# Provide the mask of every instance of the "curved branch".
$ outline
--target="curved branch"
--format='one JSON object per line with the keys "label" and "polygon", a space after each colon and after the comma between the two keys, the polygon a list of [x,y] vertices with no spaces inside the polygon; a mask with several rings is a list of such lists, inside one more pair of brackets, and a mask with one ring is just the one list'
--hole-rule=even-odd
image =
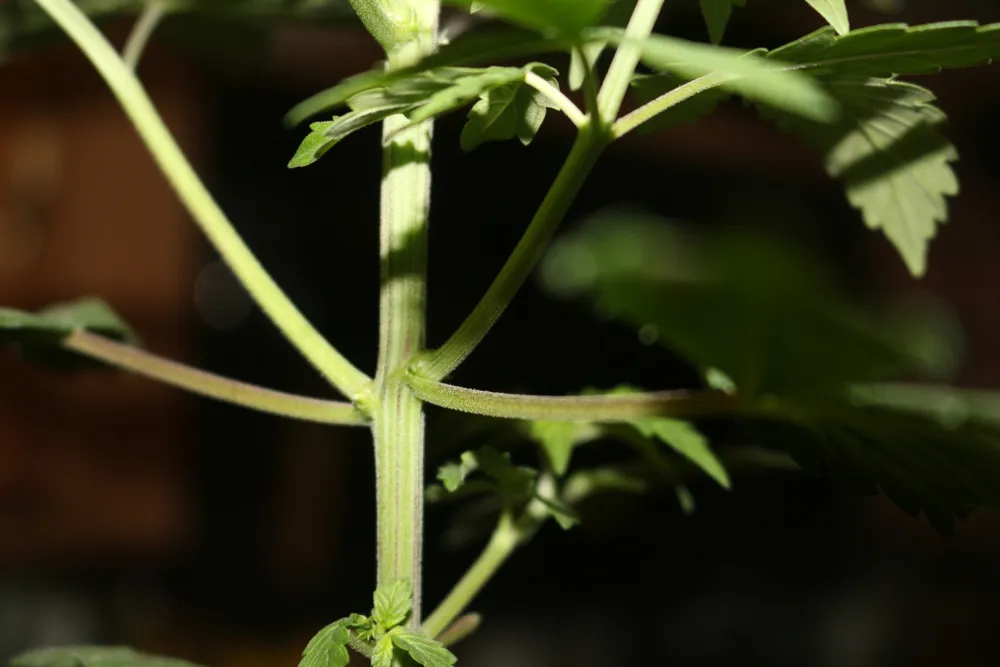
{"label": "curved branch", "polygon": [[499,393],[466,388],[435,381],[409,373],[406,380],[417,397],[431,404],[453,410],[492,417],[527,420],[578,421],[597,423],[626,422],[645,417],[689,417],[699,415],[732,413],[738,405],[736,397],[717,391],[674,391],[628,394],[573,396],[547,396]]}
{"label": "curved branch", "polygon": [[317,423],[362,426],[368,423],[362,414],[349,403],[327,401],[280,392],[233,380],[193,368],[155,355],[135,347],[119,343],[81,330],[71,334],[61,343],[64,348],[105,363],[169,385],[184,389],[194,394],[263,412]]}

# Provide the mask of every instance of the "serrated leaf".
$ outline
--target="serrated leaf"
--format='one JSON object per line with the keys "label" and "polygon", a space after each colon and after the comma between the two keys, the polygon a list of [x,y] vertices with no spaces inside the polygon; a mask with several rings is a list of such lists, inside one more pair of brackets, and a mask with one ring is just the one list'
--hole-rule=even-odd
{"label": "serrated leaf", "polygon": [[926,24],[910,27],[904,24],[887,24],[868,27],[839,36],[830,27],[825,27],[771,52],[768,57],[809,69],[818,69],[824,72],[886,78],[895,75],[912,75],[937,73],[943,69],[968,67],[987,64],[1000,57],[1000,23],[981,26],[972,20]]}
{"label": "serrated leaf", "polygon": [[386,631],[402,623],[410,612],[412,601],[412,590],[409,581],[401,579],[392,581],[378,587],[374,594],[374,607],[371,618]]}
{"label": "serrated leaf", "polygon": [[323,628],[311,639],[303,651],[298,667],[345,667],[349,661],[347,646],[350,640],[345,621],[341,619]]}
{"label": "serrated leaf", "polygon": [[873,230],[881,230],[899,251],[911,273],[918,277],[925,273],[927,249],[938,225],[947,220],[947,198],[958,193],[958,182],[950,163],[957,159],[957,151],[939,130],[947,118],[933,103],[934,95],[922,87],[896,81],[848,76],[826,77],[825,86],[842,102],[843,118],[833,126],[814,124],[761,109],[762,115],[773,118],[798,133],[825,152],[825,167],[829,176],[844,181],[848,201],[861,212],[866,225]]}
{"label": "serrated leaf", "polygon": [[[658,72],[670,72],[688,81],[712,72],[726,77],[718,87],[754,101],[759,102],[818,121],[830,121],[838,115],[837,104],[811,76],[794,71],[784,65],[747,51],[691,42],[662,35],[652,35],[641,42],[641,61]],[[617,44],[629,42],[621,30],[601,29],[593,32]]]}
{"label": "serrated leaf", "polygon": [[375,627],[370,618],[361,614],[353,613],[344,620],[344,624],[346,628],[362,641],[372,641]]}
{"label": "serrated leaf", "polygon": [[806,0],[807,3],[815,10],[840,34],[847,34],[850,30],[849,18],[845,2],[845,0]]}
{"label": "serrated leaf", "polygon": [[427,636],[402,627],[396,627],[388,634],[395,646],[404,651],[418,664],[427,667],[450,667],[456,663],[456,657],[439,642]]}
{"label": "serrated leaf", "polygon": [[179,659],[143,653],[125,646],[65,646],[31,650],[16,656],[10,660],[11,667],[197,667],[192,663]]}
{"label": "serrated leaf", "polygon": [[376,643],[371,656],[371,663],[372,667],[392,667],[394,648],[393,638],[388,634],[381,637]]}
{"label": "serrated leaf", "polygon": [[745,5],[745,0],[699,0],[701,11],[707,26],[711,42],[717,44],[721,42],[732,13],[733,4],[741,7]]}
{"label": "serrated leaf", "polygon": [[724,488],[729,489],[731,485],[728,473],[711,448],[707,439],[690,423],[678,420],[665,418],[646,418],[632,423],[646,438],[655,438],[692,462]]}
{"label": "serrated leaf", "polygon": [[560,478],[567,472],[573,450],[576,446],[596,437],[599,433],[592,425],[578,422],[536,421],[529,423],[528,435],[540,445],[545,453],[553,472]]}
{"label": "serrated leaf", "polygon": [[[470,151],[484,143],[517,138],[525,145],[529,145],[544,121],[547,110],[553,106],[547,98],[522,80],[490,90],[474,105],[469,114],[469,118],[461,134],[460,143],[463,150]],[[556,70],[544,65],[534,64],[529,69],[552,85],[558,87]]]}
{"label": "serrated leaf", "polygon": [[875,317],[844,297],[816,259],[802,249],[756,235],[750,236],[735,231],[713,237],[687,233],[658,219],[620,212],[600,215],[574,233],[561,236],[541,265],[542,286],[561,297],[588,297],[599,310],[638,328],[652,323],[659,329],[658,340],[700,368],[717,368],[731,378],[744,396],[768,393],[810,394],[853,382],[882,381],[933,370],[937,361],[921,356],[926,344],[914,345],[913,331],[923,326],[918,320],[903,329],[885,317]]}
{"label": "serrated leaf", "polygon": [[511,21],[539,31],[568,35],[574,35],[597,22],[604,13],[610,3],[606,0],[445,0],[446,3],[469,7],[475,1],[477,6],[489,9],[499,16]]}
{"label": "serrated leaf", "polygon": [[98,299],[89,298],[76,301],[57,304],[34,313],[0,307],[0,345],[10,346],[22,357],[57,370],[67,370],[104,367],[60,347],[60,342],[75,331],[85,331],[131,345],[138,345],[142,342],[125,321],[104,302]]}
{"label": "serrated leaf", "polygon": [[344,138],[355,132],[408,109],[406,105],[391,104],[383,106],[366,108],[353,111],[341,116],[336,116],[330,121],[311,123],[310,134],[305,137],[294,155],[288,164],[288,168],[299,168],[313,164]]}

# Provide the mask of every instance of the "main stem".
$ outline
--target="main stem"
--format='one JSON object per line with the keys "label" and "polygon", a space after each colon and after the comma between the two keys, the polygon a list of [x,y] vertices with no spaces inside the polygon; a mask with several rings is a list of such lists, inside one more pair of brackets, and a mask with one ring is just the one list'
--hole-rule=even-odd
{"label": "main stem", "polygon": [[[413,601],[409,626],[419,628],[421,616],[421,569],[423,530],[424,422],[422,404],[406,383],[405,370],[410,359],[425,348],[427,233],[430,198],[430,155],[432,124],[427,122],[399,132],[409,121],[403,116],[394,116],[384,121],[383,136],[387,142],[383,159],[380,241],[381,265],[379,356],[375,384],[378,405],[373,422],[375,449],[378,555],[378,585],[404,578],[412,585]],[[434,48],[438,9],[435,2],[422,5],[420,29],[414,39],[389,53],[390,67],[406,67]]]}

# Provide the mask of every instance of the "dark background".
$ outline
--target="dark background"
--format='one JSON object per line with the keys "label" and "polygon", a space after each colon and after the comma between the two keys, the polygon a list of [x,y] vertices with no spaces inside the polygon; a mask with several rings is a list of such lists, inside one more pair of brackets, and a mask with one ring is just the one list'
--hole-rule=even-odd
{"label": "dark background", "polygon": [[[64,381],[5,358],[0,413],[0,655],[40,643],[128,643],[214,665],[293,665],[310,634],[333,618],[368,608],[374,577],[373,467],[366,432],[296,424],[146,386],[141,380],[101,374]],[[549,525],[498,574],[474,605],[487,622],[458,652],[466,665],[659,664],[847,667],[997,664],[998,526],[990,517],[975,518],[946,539],[877,498],[857,498],[825,480],[784,473],[738,480],[733,493],[697,486],[698,511],[686,518],[671,494],[600,504],[570,533]],[[245,381],[322,396],[324,384],[248,301],[181,213],[98,80],[70,47],[12,58],[0,71],[0,150],[8,168],[0,193],[0,227],[6,247],[23,248],[27,260],[0,262],[3,302],[27,308],[96,291],[129,317],[153,350]],[[566,229],[608,205],[626,203],[699,225],[743,224],[792,237],[820,251],[855,293],[877,297],[925,290],[950,302],[965,328],[966,351],[959,384],[995,388],[1000,384],[995,287],[1000,285],[996,137],[993,121],[1000,109],[997,69],[952,72],[920,81],[938,92],[963,160],[956,166],[964,188],[931,251],[929,276],[916,284],[881,235],[869,233],[821,168],[818,156],[735,105],[691,126],[614,145],[594,172],[567,219]],[[144,61],[142,75],[227,213],[278,281],[340,350],[364,369],[374,368],[377,324],[378,133],[374,129],[352,136],[309,170],[285,169],[302,133],[281,127],[281,115],[304,96],[372,63],[378,54],[358,33],[282,26],[264,44],[252,68],[193,55],[175,24]],[[440,122],[435,134],[429,344],[441,343],[478,300],[519,237],[569,148],[569,123],[553,117],[530,148],[511,142],[460,152],[461,113]],[[626,382],[656,390],[689,385],[695,376],[665,349],[641,344],[633,331],[572,304],[550,301],[532,281],[453,380],[468,387],[557,393]],[[739,46],[778,45],[820,25],[804,2],[737,9],[728,41]],[[447,546],[448,509],[428,508],[425,601],[438,601],[475,557],[477,546]],[[1000,19],[993,2],[913,2],[898,16],[851,4],[855,26],[890,20]],[[430,467],[469,443],[455,436],[469,421],[430,410]],[[673,2],[664,15],[664,31],[703,40],[695,3]]]}

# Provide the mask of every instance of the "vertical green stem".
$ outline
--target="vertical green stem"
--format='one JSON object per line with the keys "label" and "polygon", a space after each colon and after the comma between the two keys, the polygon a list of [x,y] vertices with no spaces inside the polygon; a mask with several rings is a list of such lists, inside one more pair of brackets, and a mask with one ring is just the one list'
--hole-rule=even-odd
{"label": "vertical green stem", "polygon": [[598,96],[598,108],[600,117],[605,124],[609,126],[615,121],[641,55],[641,44],[651,34],[665,0],[638,0],[626,29],[627,41],[620,46],[616,52]]}
{"label": "vertical green stem", "polygon": [[[414,592],[410,626],[420,627],[421,569],[423,534],[424,418],[422,403],[410,390],[404,377],[409,360],[424,349],[425,337],[427,234],[430,199],[430,155],[432,127],[430,121],[397,133],[408,121],[404,116],[392,116],[384,122],[383,136],[387,141],[383,161],[380,238],[381,264],[379,356],[375,383],[378,405],[373,422],[375,449],[379,586],[395,579],[408,579]],[[416,12],[420,29],[411,41],[390,53],[390,67],[406,67],[433,48],[437,27],[438,3],[424,1]]]}

